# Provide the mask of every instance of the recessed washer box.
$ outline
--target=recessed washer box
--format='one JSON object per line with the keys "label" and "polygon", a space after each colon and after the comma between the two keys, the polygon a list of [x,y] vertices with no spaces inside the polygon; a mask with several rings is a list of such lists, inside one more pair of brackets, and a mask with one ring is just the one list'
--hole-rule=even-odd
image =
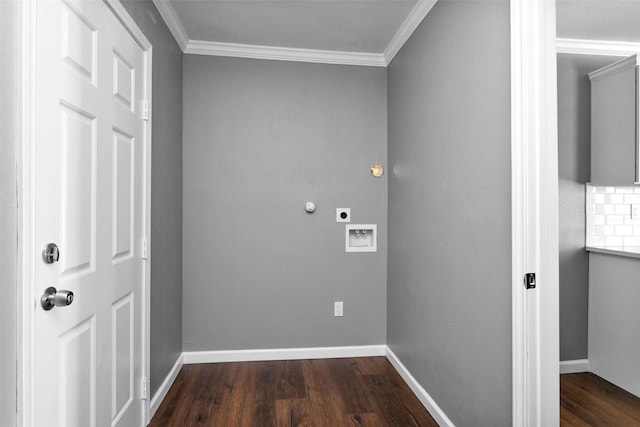
{"label": "recessed washer box", "polygon": [[377,252],[377,224],[347,224],[345,227],[345,252]]}

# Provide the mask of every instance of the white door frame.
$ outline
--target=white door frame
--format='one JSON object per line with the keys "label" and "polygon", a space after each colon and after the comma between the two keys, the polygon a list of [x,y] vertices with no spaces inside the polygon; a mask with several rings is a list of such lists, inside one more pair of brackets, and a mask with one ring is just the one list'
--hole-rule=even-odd
{"label": "white door frame", "polygon": [[[559,328],[558,217],[557,126],[557,92],[555,0],[511,0],[511,14],[512,190],[512,274],[513,426],[549,427],[559,425]],[[525,273],[536,273],[537,285],[535,289],[526,290],[523,283]]]}
{"label": "white door frame", "polygon": [[[17,373],[18,383],[18,426],[33,427],[34,417],[34,384],[33,372],[35,360],[34,349],[34,306],[38,297],[35,293],[34,272],[34,261],[37,248],[32,247],[34,210],[34,199],[33,176],[35,140],[35,112],[36,98],[35,87],[36,65],[36,22],[37,0],[24,0],[18,18],[21,23],[19,38],[21,56],[18,63],[19,89],[19,135],[17,139],[18,225],[18,263],[17,267],[18,337]],[[126,10],[118,0],[103,0],[144,52],[146,70],[145,91],[149,109],[149,118],[145,123],[144,133],[145,155],[143,162],[144,171],[143,194],[143,226],[148,248],[150,244],[151,156],[152,45]],[[149,379],[150,329],[150,254],[147,248],[147,259],[144,265],[142,293],[142,323],[144,341],[142,359],[144,376]],[[149,392],[143,404],[145,423],[149,421]]]}

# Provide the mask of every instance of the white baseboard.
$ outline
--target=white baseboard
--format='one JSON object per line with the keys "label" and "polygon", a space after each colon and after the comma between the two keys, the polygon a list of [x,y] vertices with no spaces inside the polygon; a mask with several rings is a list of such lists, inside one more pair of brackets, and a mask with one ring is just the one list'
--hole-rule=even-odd
{"label": "white baseboard", "polygon": [[560,374],[575,373],[590,372],[590,364],[588,359],[581,359],[577,360],[561,361],[559,369]]}
{"label": "white baseboard", "polygon": [[307,359],[334,358],[356,357],[385,356],[386,345],[370,345],[368,346],[321,347],[301,348],[271,349],[243,350],[219,351],[205,351],[183,352],[183,358],[184,364],[233,362]]}
{"label": "white baseboard", "polygon": [[181,354],[176,361],[174,365],[156,393],[155,393],[150,402],[149,415],[147,422],[147,424],[149,423],[155,414],[174,382],[180,370],[183,365],[183,354]]}
{"label": "white baseboard", "polygon": [[413,392],[435,420],[440,426],[454,427],[453,423],[435,401],[411,374],[408,370],[397,357],[390,348],[386,347],[386,357],[408,385]]}

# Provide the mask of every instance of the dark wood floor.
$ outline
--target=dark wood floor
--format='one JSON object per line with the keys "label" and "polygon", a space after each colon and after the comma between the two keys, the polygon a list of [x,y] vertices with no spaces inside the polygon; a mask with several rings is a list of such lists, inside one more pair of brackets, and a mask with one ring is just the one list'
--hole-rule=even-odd
{"label": "dark wood floor", "polygon": [[587,426],[629,427],[640,426],[640,398],[637,397],[614,385],[592,373],[581,373],[577,374],[564,374],[560,376],[561,390],[561,405],[560,418],[562,427]]}
{"label": "dark wood floor", "polygon": [[184,365],[177,378],[150,424],[153,427],[194,426],[221,426],[228,427],[243,426],[258,427],[279,426],[403,426],[438,426],[385,357],[360,358],[228,363]]}

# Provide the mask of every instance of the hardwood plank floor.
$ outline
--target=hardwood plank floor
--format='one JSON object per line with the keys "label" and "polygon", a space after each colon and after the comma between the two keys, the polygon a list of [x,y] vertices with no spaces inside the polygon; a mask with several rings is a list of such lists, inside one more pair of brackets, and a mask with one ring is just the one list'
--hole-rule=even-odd
{"label": "hardwood plank floor", "polygon": [[564,374],[560,376],[561,399],[560,406],[560,422],[562,427],[593,426],[624,427],[640,426],[640,398],[639,398],[592,373],[579,373],[577,374]]}
{"label": "hardwood plank floor", "polygon": [[167,395],[150,424],[151,427],[219,426],[227,427],[287,427],[300,426],[311,427],[370,426],[435,427],[437,424],[385,357],[225,363],[184,365]]}

